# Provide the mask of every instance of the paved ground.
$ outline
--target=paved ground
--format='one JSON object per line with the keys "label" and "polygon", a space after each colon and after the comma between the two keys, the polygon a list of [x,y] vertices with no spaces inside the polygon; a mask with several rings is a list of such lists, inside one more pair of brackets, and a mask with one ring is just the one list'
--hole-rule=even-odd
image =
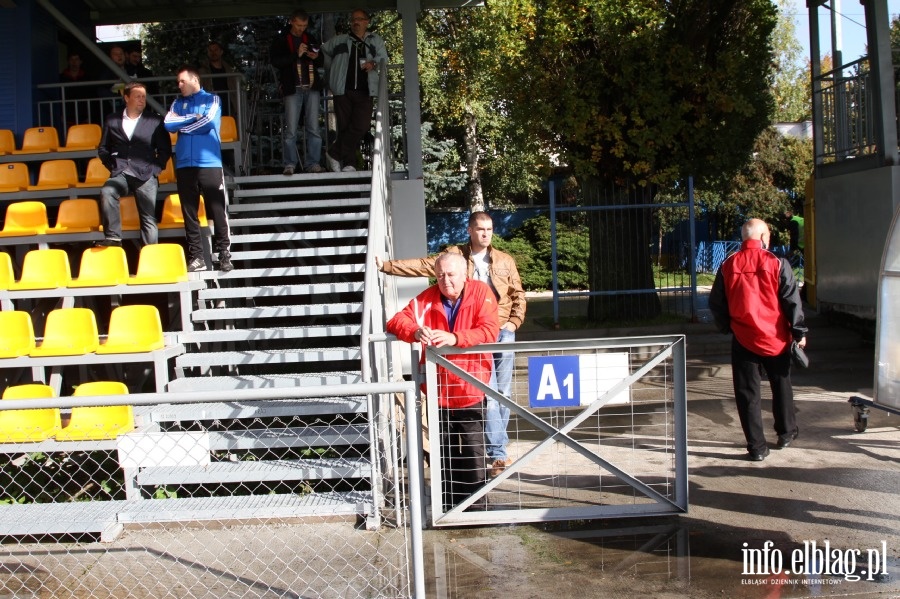
{"label": "paved ground", "polygon": [[[833,324],[821,316],[810,315],[810,369],[794,375],[801,435],[792,447],[775,452],[763,463],[746,462],[743,437],[732,398],[727,339],[704,324],[682,326],[687,334],[690,511],[686,515],[661,519],[575,522],[566,524],[501,526],[426,532],[426,573],[429,597],[739,597],[754,598],[832,596],[900,598],[900,418],[873,409],[866,433],[855,433],[848,397],[872,388],[874,346],[859,333]],[[767,541],[773,542],[765,561],[774,570],[780,556],[783,569],[791,570],[793,557],[813,571],[827,561],[828,574],[744,575],[744,549],[762,549]],[[888,570],[888,576],[864,574],[870,557]],[[533,326],[522,331],[519,339],[537,339],[548,333]],[[634,331],[598,331],[600,335],[638,332]]]}

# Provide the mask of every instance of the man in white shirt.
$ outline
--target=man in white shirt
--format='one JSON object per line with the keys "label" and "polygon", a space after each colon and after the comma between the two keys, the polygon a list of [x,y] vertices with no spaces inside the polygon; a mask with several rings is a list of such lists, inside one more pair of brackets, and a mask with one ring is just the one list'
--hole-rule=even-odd
{"label": "man in white shirt", "polygon": [[97,242],[97,246],[122,246],[120,198],[125,195],[134,194],[140,220],[142,245],[157,243],[158,233],[155,211],[158,187],[158,175],[165,167],[172,153],[170,137],[164,127],[162,117],[151,110],[146,110],[146,88],[142,82],[130,82],[125,85],[123,93],[126,109],[109,114],[105,119],[102,136],[98,149],[98,156],[110,172],[110,177],[101,188],[101,215],[105,239]]}

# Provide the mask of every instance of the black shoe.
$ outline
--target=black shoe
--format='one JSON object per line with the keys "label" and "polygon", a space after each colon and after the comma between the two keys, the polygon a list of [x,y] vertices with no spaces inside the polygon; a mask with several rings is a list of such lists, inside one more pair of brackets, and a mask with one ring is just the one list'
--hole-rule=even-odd
{"label": "black shoe", "polygon": [[94,247],[100,248],[105,247],[121,247],[122,243],[121,239],[107,238],[99,241],[94,242]]}
{"label": "black shoe", "polygon": [[194,257],[188,264],[188,272],[201,272],[207,270],[207,266],[205,260],[201,257]]}
{"label": "black shoe", "polygon": [[789,447],[792,443],[797,437],[800,431],[795,431],[794,433],[790,434],[783,435],[778,437],[776,448],[781,449]]}
{"label": "black shoe", "polygon": [[219,271],[224,273],[232,271],[234,267],[231,261],[231,255],[228,251],[224,251],[219,253]]}
{"label": "black shoe", "polygon": [[762,461],[771,453],[767,445],[760,453],[754,452],[749,452],[749,460],[751,461],[758,462]]}

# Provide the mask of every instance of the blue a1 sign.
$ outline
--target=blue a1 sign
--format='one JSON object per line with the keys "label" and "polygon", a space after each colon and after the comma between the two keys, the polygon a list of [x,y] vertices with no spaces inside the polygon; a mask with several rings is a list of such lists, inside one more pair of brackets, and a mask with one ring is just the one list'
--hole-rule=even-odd
{"label": "blue a1 sign", "polygon": [[[629,375],[628,356],[626,352],[561,356],[532,356],[528,358],[529,405],[533,408],[545,408],[572,407],[591,404],[610,389]],[[630,388],[626,387],[614,396],[608,399],[603,405],[621,404],[630,402]]]}

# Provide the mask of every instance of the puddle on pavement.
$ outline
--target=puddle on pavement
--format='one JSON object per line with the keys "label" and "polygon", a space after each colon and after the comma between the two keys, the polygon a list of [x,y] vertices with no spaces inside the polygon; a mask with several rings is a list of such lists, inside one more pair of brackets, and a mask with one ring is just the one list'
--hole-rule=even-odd
{"label": "puddle on pavement", "polygon": [[[886,597],[900,592],[900,568],[894,547],[881,554],[881,548],[870,548],[877,553],[871,556],[888,575],[865,576],[868,549],[861,549],[854,569],[845,558],[855,557],[854,550],[831,548],[831,553],[840,552],[843,565],[831,559],[830,574],[814,574],[824,568],[814,551],[823,547],[808,547],[786,538],[775,540],[767,553],[762,554],[763,543],[751,528],[715,527],[685,518],[625,521],[578,521],[425,531],[425,574],[428,597],[448,599],[499,597],[531,598],[614,597],[775,599],[841,595]],[[808,559],[810,574],[787,574],[794,554],[801,567]],[[747,554],[743,542],[761,551]],[[782,560],[778,575],[771,575],[778,565],[776,556]]]}

